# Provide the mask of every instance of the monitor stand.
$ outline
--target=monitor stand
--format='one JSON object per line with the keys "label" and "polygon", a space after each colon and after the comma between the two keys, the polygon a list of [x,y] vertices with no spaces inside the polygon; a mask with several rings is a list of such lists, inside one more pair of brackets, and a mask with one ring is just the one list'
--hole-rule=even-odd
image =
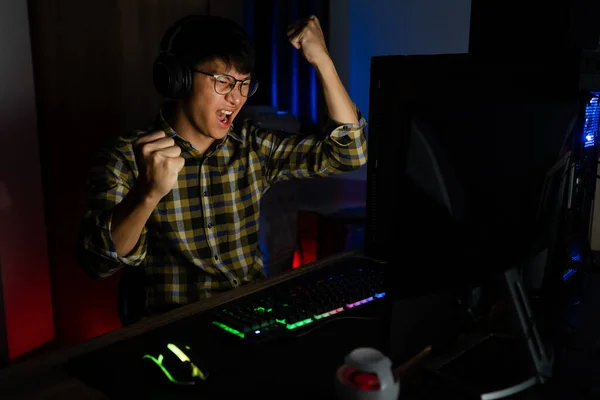
{"label": "monitor stand", "polygon": [[507,290],[508,300],[509,333],[491,330],[477,332],[461,338],[453,350],[431,360],[425,365],[425,369],[439,378],[447,384],[464,393],[468,398],[486,400],[502,399],[526,390],[536,385],[545,383],[552,375],[552,360],[548,355],[535,323],[520,276],[515,267],[501,273],[501,283]]}

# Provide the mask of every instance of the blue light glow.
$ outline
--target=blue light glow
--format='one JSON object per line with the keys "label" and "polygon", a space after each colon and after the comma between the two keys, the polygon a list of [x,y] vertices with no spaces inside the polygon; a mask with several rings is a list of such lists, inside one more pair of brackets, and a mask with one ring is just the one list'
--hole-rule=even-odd
{"label": "blue light glow", "polygon": [[292,56],[292,68],[291,91],[291,108],[292,114],[296,117],[298,117],[298,72],[297,57],[298,53],[293,51]]}
{"label": "blue light glow", "polygon": [[583,131],[584,137],[584,148],[596,145],[596,139],[598,134],[600,114],[600,106],[598,97],[593,97],[586,106],[584,127]]}
{"label": "blue light glow", "polygon": [[[274,108],[278,109],[278,103],[277,82],[278,78],[277,53],[278,45],[277,47],[278,29],[278,24],[273,23],[272,30],[272,51],[271,74],[271,104]],[[273,15],[276,16],[278,12],[277,7],[277,1],[273,1]],[[277,19],[275,17],[275,22]]]}
{"label": "blue light glow", "polygon": [[311,90],[310,95],[311,115],[311,119],[313,123],[317,124],[317,115],[318,111],[317,102],[318,101],[317,94],[317,84],[316,71],[313,69],[311,69],[310,74],[310,86]]}
{"label": "blue light glow", "polygon": [[582,244],[578,241],[576,241],[570,244],[568,251],[569,251],[569,256],[573,262],[579,263],[583,261],[582,248]]}
{"label": "blue light glow", "polygon": [[576,270],[572,269],[568,269],[563,276],[563,281],[565,281],[571,277],[571,276],[575,274]]}

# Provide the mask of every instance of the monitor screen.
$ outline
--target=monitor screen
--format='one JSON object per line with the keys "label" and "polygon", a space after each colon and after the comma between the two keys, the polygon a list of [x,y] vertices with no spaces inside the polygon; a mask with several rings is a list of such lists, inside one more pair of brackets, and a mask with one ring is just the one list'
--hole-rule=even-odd
{"label": "monitor screen", "polygon": [[537,207],[547,171],[557,161],[569,127],[580,110],[578,54],[569,52],[545,57],[491,59],[462,54],[373,57],[372,61],[370,107],[366,250],[369,256],[388,262],[393,288],[398,294],[409,296],[464,282],[513,266],[527,250],[535,223]]}

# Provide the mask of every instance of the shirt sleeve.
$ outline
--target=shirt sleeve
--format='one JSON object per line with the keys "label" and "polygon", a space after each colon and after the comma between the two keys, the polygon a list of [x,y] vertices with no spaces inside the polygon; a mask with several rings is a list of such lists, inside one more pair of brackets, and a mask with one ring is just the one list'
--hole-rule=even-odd
{"label": "shirt sleeve", "polygon": [[129,162],[119,151],[104,149],[95,158],[89,173],[86,188],[86,208],[79,235],[78,257],[80,265],[86,273],[95,279],[107,278],[125,265],[137,266],[141,264],[146,256],[147,242],[147,228],[144,227],[139,240],[130,253],[123,257],[117,254],[111,233],[113,208],[122,201],[129,191],[134,181],[134,175]]}
{"label": "shirt sleeve", "polygon": [[255,130],[253,137],[260,152],[265,158],[265,183],[269,186],[280,180],[295,178],[301,178],[322,177],[349,172],[357,169],[367,163],[367,143],[364,131],[367,122],[357,110],[359,124],[344,124],[331,120],[325,126],[326,134],[323,138],[316,135],[306,135],[277,131],[272,131],[256,127],[249,127]]}

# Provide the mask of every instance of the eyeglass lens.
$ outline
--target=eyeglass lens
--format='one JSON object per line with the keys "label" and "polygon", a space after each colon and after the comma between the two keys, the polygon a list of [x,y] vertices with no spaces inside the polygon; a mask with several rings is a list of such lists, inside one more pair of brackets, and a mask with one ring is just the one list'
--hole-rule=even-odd
{"label": "eyeglass lens", "polygon": [[[224,95],[230,93],[235,87],[237,82],[234,78],[226,75],[222,75],[215,78],[215,91],[219,94]],[[253,95],[256,91],[258,87],[258,82],[254,80],[247,80],[241,83],[240,88],[241,94],[246,97]]]}

